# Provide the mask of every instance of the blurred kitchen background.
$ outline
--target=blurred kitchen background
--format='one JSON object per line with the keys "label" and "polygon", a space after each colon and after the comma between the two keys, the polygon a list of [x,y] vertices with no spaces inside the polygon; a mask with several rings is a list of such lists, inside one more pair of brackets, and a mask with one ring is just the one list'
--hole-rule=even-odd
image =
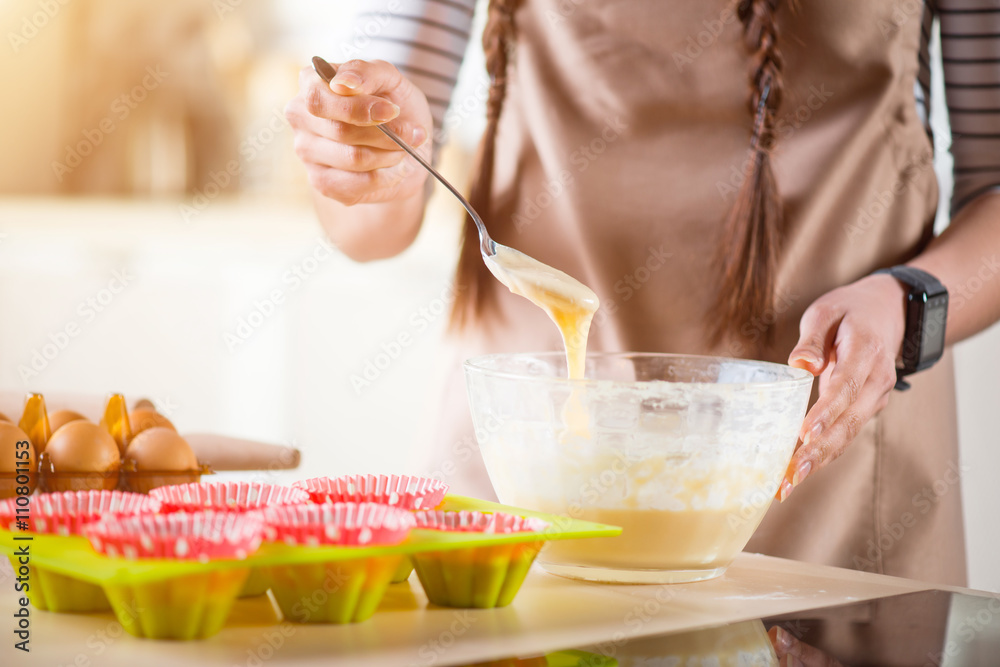
{"label": "blurred kitchen background", "polygon": [[[297,89],[298,69],[316,53],[341,62],[341,49],[365,37],[351,31],[354,2],[306,0],[174,0],[10,0],[0,3],[0,27],[7,43],[0,60],[4,96],[0,134],[0,391],[100,394],[113,390],[152,399],[183,431],[210,431],[299,446],[304,452],[301,471],[257,475],[278,481],[322,474],[409,471],[421,461],[414,433],[432,424],[444,356],[438,353],[461,220],[458,207],[438,190],[417,244],[397,259],[365,265],[352,263],[325,244],[308,202],[305,175],[292,152],[292,134],[281,111]],[[1000,406],[1000,330],[996,327],[957,348],[964,493],[972,585],[1000,592],[1000,538],[994,529],[1000,498],[1000,451],[994,419]],[[442,156],[442,170],[462,181],[482,127],[483,65],[478,43],[472,44],[453,103],[454,130]],[[947,125],[939,89],[934,116],[943,196],[950,192]],[[403,332],[414,340],[386,365],[379,354]]]}

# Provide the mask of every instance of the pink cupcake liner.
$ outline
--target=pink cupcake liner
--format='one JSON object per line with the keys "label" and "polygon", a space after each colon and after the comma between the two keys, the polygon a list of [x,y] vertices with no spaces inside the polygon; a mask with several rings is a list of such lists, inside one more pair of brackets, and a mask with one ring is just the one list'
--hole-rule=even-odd
{"label": "pink cupcake liner", "polygon": [[397,507],[409,510],[432,509],[441,502],[448,490],[448,485],[441,481],[424,477],[392,475],[348,475],[334,478],[322,477],[295,482],[293,486],[308,491],[313,501],[319,503],[351,502],[356,503],[368,502]]}
{"label": "pink cupcake liner", "polygon": [[194,483],[159,487],[151,490],[149,495],[162,502],[162,512],[184,511],[188,512],[210,510],[228,512],[247,512],[271,506],[300,504],[310,502],[310,495],[302,489],[256,482],[225,482],[221,483]]}
{"label": "pink cupcake liner", "polygon": [[469,532],[495,534],[506,534],[522,532],[541,532],[547,529],[550,524],[540,519],[522,517],[504,513],[486,513],[466,510],[458,511],[449,511],[433,510],[414,513],[416,528],[452,532]]}
{"label": "pink cupcake liner", "polygon": [[268,508],[262,512],[266,539],[291,545],[319,546],[326,545],[353,546],[394,545],[403,541],[415,524],[412,512],[388,506],[371,503],[330,503],[318,505],[295,505]]}
{"label": "pink cupcake liner", "polygon": [[257,513],[209,512],[139,515],[102,521],[85,526],[83,532],[96,551],[107,556],[132,560],[143,558],[165,558],[205,562],[226,559],[244,559],[258,548],[262,539],[263,526]]}
{"label": "pink cupcake liner", "polygon": [[[39,494],[28,497],[27,514],[23,511],[26,507],[17,505],[17,498],[11,498],[0,501],[0,527],[14,532],[24,530],[42,534],[67,535],[80,535],[84,526],[108,518],[127,515],[156,513],[160,507],[159,501],[142,494],[104,490],[72,491]],[[17,525],[21,520],[26,525]],[[18,513],[19,506],[22,512]]]}

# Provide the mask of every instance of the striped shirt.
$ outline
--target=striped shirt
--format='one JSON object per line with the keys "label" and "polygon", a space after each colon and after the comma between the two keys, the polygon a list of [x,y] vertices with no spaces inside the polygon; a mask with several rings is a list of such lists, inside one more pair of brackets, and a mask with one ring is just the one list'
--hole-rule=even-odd
{"label": "striped shirt", "polygon": [[[920,64],[916,94],[918,109],[929,131],[931,83],[929,46],[935,21],[939,24],[945,93],[951,129],[954,185],[951,207],[952,216],[982,193],[1000,190],[1000,0],[926,0],[922,19],[922,44],[917,56]],[[436,128],[445,128],[445,119],[472,31],[476,0],[359,0],[360,9],[355,20],[355,34],[367,36],[353,48],[345,48],[344,58],[381,59],[393,63],[425,93],[431,108]],[[443,133],[435,132],[435,142],[441,144]]]}

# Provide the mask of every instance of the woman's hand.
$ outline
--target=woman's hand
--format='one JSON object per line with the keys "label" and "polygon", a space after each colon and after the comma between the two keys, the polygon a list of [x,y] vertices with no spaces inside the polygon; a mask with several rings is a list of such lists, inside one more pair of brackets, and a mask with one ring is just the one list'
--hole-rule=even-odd
{"label": "woman's hand", "polygon": [[793,489],[809,475],[840,456],[869,419],[885,407],[896,380],[895,364],[901,348],[905,327],[905,288],[889,274],[872,275],[819,297],[805,312],[800,322],[800,340],[788,358],[790,365],[807,370],[820,377],[819,398],[807,414],[799,437],[801,442],[793,457],[778,491],[778,498],[783,501]]}
{"label": "woman's hand", "polygon": [[781,667],[843,667],[842,663],[826,653],[799,640],[791,633],[776,625],[767,632]]}
{"label": "woman's hand", "polygon": [[300,71],[300,92],[285,108],[285,114],[293,128],[295,151],[306,167],[310,184],[320,194],[346,205],[398,201],[419,194],[428,175],[375,126],[384,122],[402,138],[430,158],[433,119],[425,95],[392,65],[383,61],[365,61],[353,60],[338,66],[338,73],[328,86],[310,67]]}

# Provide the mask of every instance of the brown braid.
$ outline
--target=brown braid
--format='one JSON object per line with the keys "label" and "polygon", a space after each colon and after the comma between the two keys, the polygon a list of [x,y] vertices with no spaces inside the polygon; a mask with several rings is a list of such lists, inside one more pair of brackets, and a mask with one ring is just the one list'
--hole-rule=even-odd
{"label": "brown braid", "polygon": [[744,173],[745,178],[727,222],[722,242],[718,248],[717,263],[720,267],[721,283],[711,314],[710,326],[714,342],[718,343],[729,333],[738,333],[747,324],[762,321],[773,308],[780,234],[782,230],[783,214],[772,166],[771,152],[775,142],[775,120],[783,96],[782,57],[777,45],[778,31],[775,17],[780,0],[741,0],[737,14],[743,23],[745,41],[752,54],[750,72],[750,108],[753,115],[753,127],[750,153]]}
{"label": "brown braid", "polygon": [[[486,112],[487,124],[477,160],[476,179],[472,187],[469,200],[475,210],[489,222],[488,214],[490,210],[497,128],[507,90],[509,57],[515,40],[514,13],[518,0],[490,0],[488,17],[483,36],[483,44],[486,61],[486,68],[491,80]],[[451,328],[462,328],[487,309],[487,300],[495,298],[495,293],[485,286],[492,278],[482,261],[477,231],[470,217],[466,216],[462,244],[455,280],[456,296],[451,315]]]}
{"label": "brown braid", "polygon": [[[717,299],[711,311],[711,331],[717,343],[729,332],[738,332],[745,324],[760,321],[773,308],[775,276],[782,220],[782,210],[771,163],[771,153],[775,140],[776,113],[783,97],[782,60],[777,44],[776,13],[779,0],[740,0],[738,14],[744,26],[745,41],[752,54],[750,72],[751,93],[750,102],[753,124],[751,147],[744,181],[728,220],[717,260],[722,277]],[[491,0],[483,40],[487,71],[492,79],[487,106],[487,124],[477,161],[476,177],[469,200],[480,214],[489,214],[497,128],[507,90],[509,57],[516,37],[514,15],[518,0]],[[482,262],[477,233],[471,220],[467,216],[455,282],[457,294],[451,314],[451,327],[462,328],[484,312],[495,293],[485,287],[491,277]]]}

